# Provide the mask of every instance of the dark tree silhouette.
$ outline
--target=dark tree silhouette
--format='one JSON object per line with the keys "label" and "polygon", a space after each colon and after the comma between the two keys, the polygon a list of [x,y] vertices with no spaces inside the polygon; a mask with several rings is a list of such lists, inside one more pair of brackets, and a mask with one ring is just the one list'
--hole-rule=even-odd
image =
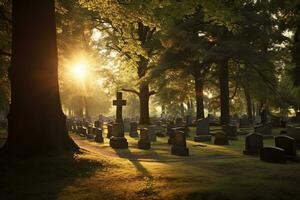
{"label": "dark tree silhouette", "polygon": [[29,156],[37,154],[55,153],[78,150],[78,147],[67,134],[66,125],[66,118],[61,109],[58,80],[58,65],[56,35],[55,12],[54,0],[13,0],[12,23],[13,28],[12,45],[12,56],[10,72],[11,88],[11,102],[10,111],[8,115],[8,139],[2,150],[4,153],[22,156]]}

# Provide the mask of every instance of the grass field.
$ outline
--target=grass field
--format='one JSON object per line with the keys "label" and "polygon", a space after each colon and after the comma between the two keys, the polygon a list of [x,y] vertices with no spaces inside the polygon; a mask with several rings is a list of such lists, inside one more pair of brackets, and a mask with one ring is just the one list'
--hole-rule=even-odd
{"label": "grass field", "polygon": [[[273,164],[260,161],[257,156],[244,156],[242,152],[244,145],[244,136],[239,136],[239,140],[230,142],[230,146],[218,146],[208,143],[194,143],[191,136],[187,143],[190,150],[190,157],[179,157],[170,154],[170,146],[166,144],[167,138],[158,138],[158,142],[152,144],[152,150],[140,150],[136,148],[137,140],[127,137],[129,144],[129,149],[123,150],[114,150],[109,147],[107,138],[104,144],[99,144],[81,138],[75,135],[71,134],[75,141],[84,149],[81,154],[73,155],[65,155],[57,157],[43,157],[26,160],[0,160],[0,200],[21,199],[36,199],[83,200],[106,199],[174,199],[224,200],[257,199],[292,200],[300,199],[300,164],[290,162],[286,164]],[[264,140],[265,146],[271,146],[275,144],[272,139]],[[280,130],[273,131],[278,134]]]}

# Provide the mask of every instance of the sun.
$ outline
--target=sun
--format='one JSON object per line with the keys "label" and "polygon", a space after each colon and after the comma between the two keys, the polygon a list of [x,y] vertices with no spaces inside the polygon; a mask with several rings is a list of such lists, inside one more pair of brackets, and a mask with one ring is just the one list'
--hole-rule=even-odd
{"label": "sun", "polygon": [[72,68],[72,73],[75,78],[81,80],[81,81],[85,80],[85,79],[87,75],[87,63],[84,61],[80,61],[76,63],[75,63],[73,67]]}

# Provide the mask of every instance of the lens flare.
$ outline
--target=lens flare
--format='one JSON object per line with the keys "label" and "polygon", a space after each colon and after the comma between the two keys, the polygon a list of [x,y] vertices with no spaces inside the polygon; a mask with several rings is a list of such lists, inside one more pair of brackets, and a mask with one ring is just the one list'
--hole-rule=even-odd
{"label": "lens flare", "polygon": [[77,63],[73,66],[72,71],[73,76],[78,79],[82,81],[86,78],[87,74],[87,63],[83,61],[81,61]]}

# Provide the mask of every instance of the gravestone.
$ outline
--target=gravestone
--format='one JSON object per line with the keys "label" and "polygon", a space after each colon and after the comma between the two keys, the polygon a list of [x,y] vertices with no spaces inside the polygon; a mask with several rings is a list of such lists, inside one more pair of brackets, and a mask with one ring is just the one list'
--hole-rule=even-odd
{"label": "gravestone", "polygon": [[296,141],[297,148],[300,149],[300,127],[287,126],[287,131],[286,131],[288,136],[289,136],[295,139]]}
{"label": "gravestone", "polygon": [[273,127],[281,127],[281,120],[282,122],[281,118],[276,116],[272,116],[271,121]]}
{"label": "gravestone", "polygon": [[184,132],[180,131],[176,131],[175,134],[175,142],[173,146],[171,148],[171,154],[181,156],[189,156],[189,150],[186,146],[186,137]]}
{"label": "gravestone", "polygon": [[111,138],[112,137],[113,129],[113,125],[111,124],[107,124],[107,138]]}
{"label": "gravestone", "polygon": [[296,112],[296,122],[300,122],[300,112]]}
{"label": "gravestone", "polygon": [[185,135],[186,138],[186,134],[184,132],[184,127],[176,127],[171,129],[168,141],[168,144],[173,145],[175,144],[176,140],[176,132],[183,132]]}
{"label": "gravestone", "polygon": [[99,143],[103,143],[104,141],[104,139],[102,135],[102,129],[98,128],[95,127],[94,130],[95,136],[96,134],[95,138],[95,142]]}
{"label": "gravestone", "polygon": [[96,139],[95,138],[95,135],[93,134],[88,134],[86,135],[87,139],[92,140]]}
{"label": "gravestone", "polygon": [[217,117],[211,114],[208,114],[207,119],[208,117],[209,125],[220,125],[220,123]]}
{"label": "gravestone", "polygon": [[239,128],[248,128],[252,125],[251,124],[247,116],[242,116],[239,120]]}
{"label": "gravestone", "polygon": [[186,115],[186,125],[188,126],[192,126],[192,116],[190,115]]}
{"label": "gravestone", "polygon": [[229,142],[227,137],[225,133],[221,132],[223,133],[219,133],[215,135],[214,144],[217,145],[229,145]]}
{"label": "gravestone", "polygon": [[157,141],[156,132],[156,127],[153,125],[149,125],[148,127],[148,131],[151,143],[152,142],[156,142]]}
{"label": "gravestone", "polygon": [[86,137],[87,133],[88,132],[86,127],[81,126],[80,129],[80,136],[82,137]]}
{"label": "gravestone", "polygon": [[211,135],[209,131],[209,120],[208,118],[205,118],[197,120],[196,125],[196,136],[194,137],[194,141],[197,142],[202,142],[211,141]]}
{"label": "gravestone", "polygon": [[149,135],[148,130],[147,128],[141,128],[140,131],[140,138],[138,142],[138,148],[141,149],[150,149],[151,147],[150,139]]}
{"label": "gravestone", "polygon": [[260,159],[263,161],[275,163],[286,163],[286,159],[284,149],[276,147],[265,147],[261,149],[260,154]]}
{"label": "gravestone", "polygon": [[94,134],[94,131],[93,133],[94,129],[93,130],[94,127],[89,125],[89,126],[86,127],[88,131],[88,134]]}
{"label": "gravestone", "polygon": [[139,137],[138,136],[138,132],[137,131],[138,127],[138,123],[136,122],[131,122],[130,125],[130,129],[129,136],[135,138]]}
{"label": "gravestone", "polygon": [[98,128],[102,129],[103,127],[103,121],[99,120],[97,120],[94,122],[94,126],[97,128]]}
{"label": "gravestone", "polygon": [[171,123],[167,124],[167,135],[170,136],[170,132],[171,133],[173,128],[175,128],[175,126],[173,122],[169,122]]}
{"label": "gravestone", "polygon": [[237,127],[234,125],[223,125],[222,128],[223,131],[226,135],[228,139],[233,140],[238,140],[237,133]]}
{"label": "gravestone", "polygon": [[255,125],[260,123],[261,121],[261,117],[259,116],[254,116],[253,121],[254,126]]}
{"label": "gravestone", "polygon": [[296,140],[288,136],[278,136],[276,137],[275,138],[275,146],[283,149],[285,153],[287,159],[293,160],[294,161],[298,161],[297,152],[296,144]]}
{"label": "gravestone", "polygon": [[263,136],[259,133],[251,133],[247,135],[246,134],[245,141],[245,150],[242,152],[246,155],[250,155],[259,154],[261,149],[263,148]]}
{"label": "gravestone", "polygon": [[124,132],[124,127],[122,113],[122,107],[126,105],[126,100],[123,100],[122,97],[122,92],[118,92],[116,93],[117,99],[115,100],[113,100],[113,105],[116,106],[116,117],[115,122],[119,124],[120,127],[122,132]]}
{"label": "gravestone", "polygon": [[286,128],[287,127],[288,119],[287,117],[283,117],[282,116],[281,121],[280,125],[281,123],[281,128]]}
{"label": "gravestone", "polygon": [[179,117],[177,117],[175,121],[175,125],[176,127],[180,127],[184,126],[183,118]]}
{"label": "gravestone", "polygon": [[122,126],[122,124],[114,123],[112,127],[112,137],[110,139],[110,145],[112,148],[119,149],[124,149],[128,148],[128,144],[127,140],[124,136],[124,132]]}
{"label": "gravestone", "polygon": [[176,128],[171,128],[170,127],[169,132],[168,136],[169,134],[168,144],[172,145],[175,144],[175,134]]}
{"label": "gravestone", "polygon": [[271,138],[275,137],[272,134],[272,125],[268,123],[266,124],[261,124],[254,127],[254,132],[256,132],[262,134],[265,139]]}

